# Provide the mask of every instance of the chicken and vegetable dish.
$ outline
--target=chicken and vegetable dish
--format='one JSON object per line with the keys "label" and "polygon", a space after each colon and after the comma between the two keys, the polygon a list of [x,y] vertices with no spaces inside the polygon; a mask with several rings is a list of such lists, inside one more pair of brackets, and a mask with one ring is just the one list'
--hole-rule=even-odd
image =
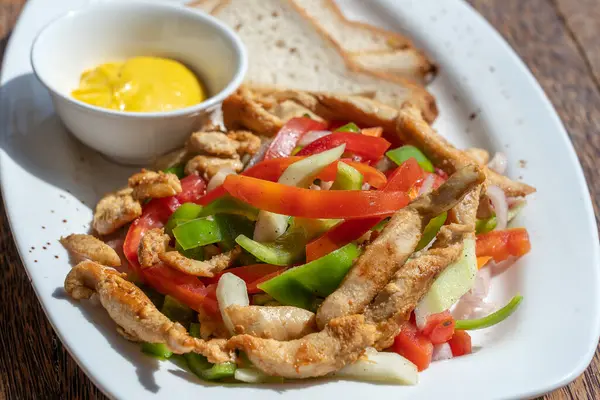
{"label": "chicken and vegetable dish", "polygon": [[507,304],[497,308],[486,301],[492,265],[523,256],[531,250],[527,230],[507,226],[525,205],[525,197],[536,189],[505,177],[506,158],[497,153],[493,158],[483,149],[458,150],[429,126],[418,109],[408,105],[398,110],[364,97],[243,87],[223,103],[223,126],[208,126],[191,135],[185,146],[159,159],[155,166],[130,176],[126,186],[104,196],[96,205],[92,234],[73,234],[60,240],[78,263],[67,276],[63,287],[74,300],[97,297],[125,339],[141,343],[142,351],[159,358],[175,358],[203,380],[259,383],[328,376],[373,381],[413,384],[431,362],[471,353],[470,330],[487,328],[508,318],[523,299],[518,294]]}

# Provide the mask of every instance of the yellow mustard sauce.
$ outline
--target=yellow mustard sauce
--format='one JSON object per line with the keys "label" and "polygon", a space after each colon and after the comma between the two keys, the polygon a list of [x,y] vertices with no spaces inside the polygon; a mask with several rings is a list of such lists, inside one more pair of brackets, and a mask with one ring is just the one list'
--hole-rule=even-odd
{"label": "yellow mustard sauce", "polygon": [[123,62],[103,64],[82,74],[78,88],[71,93],[73,97],[83,102],[99,107],[116,110],[134,112],[149,112],[168,111],[188,107],[202,102],[205,98],[205,93],[201,84],[193,72],[179,62],[169,59],[154,57],[134,57]]}

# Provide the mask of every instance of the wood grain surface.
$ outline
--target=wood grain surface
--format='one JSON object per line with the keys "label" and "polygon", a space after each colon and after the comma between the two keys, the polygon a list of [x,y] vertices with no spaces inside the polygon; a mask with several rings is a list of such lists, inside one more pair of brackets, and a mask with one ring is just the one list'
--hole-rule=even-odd
{"label": "wood grain surface", "polygon": [[[600,0],[468,0],[509,42],[537,77],[559,113],[570,135],[582,163],[594,203],[597,219],[600,202],[600,81]],[[102,399],[106,398],[85,375],[69,355],[51,328],[34,293],[16,250],[2,205],[0,220],[0,375],[0,399]],[[583,376],[567,386],[544,396],[544,400],[573,399],[600,399],[600,350]],[[0,0],[0,61],[12,28],[25,0]]]}

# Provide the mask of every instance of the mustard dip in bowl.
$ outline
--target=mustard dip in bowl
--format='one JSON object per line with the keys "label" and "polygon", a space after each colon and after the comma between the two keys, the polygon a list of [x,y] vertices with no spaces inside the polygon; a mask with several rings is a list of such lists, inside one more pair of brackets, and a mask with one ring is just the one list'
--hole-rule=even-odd
{"label": "mustard dip in bowl", "polygon": [[181,146],[190,134],[205,122],[227,96],[234,92],[242,82],[247,68],[247,56],[242,42],[232,30],[211,16],[190,8],[150,2],[128,2],[98,3],[69,13],[53,21],[40,32],[32,47],[31,58],[34,73],[49,91],[56,111],[68,129],[82,142],[118,162],[128,164],[147,164],[163,154]]}

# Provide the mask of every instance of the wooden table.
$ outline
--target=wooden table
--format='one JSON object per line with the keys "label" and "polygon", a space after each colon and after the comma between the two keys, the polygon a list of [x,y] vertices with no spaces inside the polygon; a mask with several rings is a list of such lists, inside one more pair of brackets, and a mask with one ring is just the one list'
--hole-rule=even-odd
{"label": "wooden table", "polygon": [[[517,51],[541,83],[563,120],[579,155],[589,184],[597,217],[600,203],[600,75],[600,6],[597,0],[468,0],[472,5],[492,23]],[[105,398],[70,357],[50,326],[33,291],[14,245],[2,205],[0,216],[0,327],[0,399],[54,399]],[[600,349],[585,374],[569,385],[546,395],[543,399],[600,399]],[[0,0],[0,61],[12,28],[25,0]]]}

